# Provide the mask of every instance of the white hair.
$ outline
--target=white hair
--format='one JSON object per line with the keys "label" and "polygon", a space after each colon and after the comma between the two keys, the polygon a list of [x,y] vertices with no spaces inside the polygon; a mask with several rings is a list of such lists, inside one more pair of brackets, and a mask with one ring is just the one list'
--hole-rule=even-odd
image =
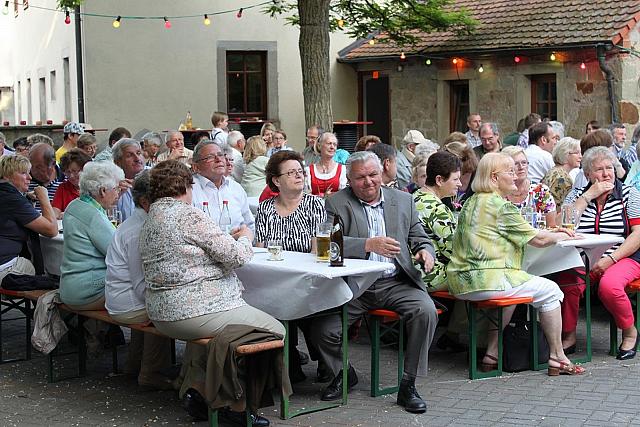
{"label": "white hair", "polygon": [[440,147],[436,144],[429,140],[426,140],[425,142],[418,144],[415,148],[414,153],[416,156],[421,155],[427,155],[427,156],[434,153],[438,151]]}
{"label": "white hair", "polygon": [[379,171],[383,171],[383,167],[379,157],[375,153],[371,151],[359,151],[361,152],[356,152],[350,155],[346,162],[346,172],[347,176],[350,176],[352,166],[354,163],[372,161],[377,165]]}
{"label": "white hair", "polygon": [[113,162],[116,163],[120,161],[123,156],[123,152],[125,148],[129,146],[133,146],[140,150],[141,150],[141,145],[137,140],[130,138],[121,138],[112,148],[112,152]]}
{"label": "white hair", "polygon": [[226,141],[229,146],[236,148],[237,146],[237,142],[245,138],[243,134],[239,131],[235,130],[229,133],[227,137],[227,141]]}
{"label": "white hair", "polygon": [[584,154],[581,162],[581,166],[585,175],[585,176],[591,173],[591,170],[594,162],[598,160],[609,160],[614,166],[618,159],[614,153],[607,147],[600,146],[596,146],[587,150]]}
{"label": "white hair", "polygon": [[80,179],[79,186],[81,195],[88,195],[95,198],[98,195],[101,188],[110,189],[118,187],[120,181],[125,178],[123,170],[111,162],[89,162],[84,167],[80,175]]}
{"label": "white hair", "polygon": [[550,121],[549,124],[553,130],[553,132],[559,135],[559,139],[561,139],[565,137],[565,128],[563,124],[561,122],[557,121]]}
{"label": "white hair", "polygon": [[558,165],[563,165],[567,163],[567,159],[568,155],[571,151],[575,151],[580,152],[581,150],[580,145],[580,141],[574,138],[570,137],[564,137],[559,140],[554,147],[552,152],[554,163]]}

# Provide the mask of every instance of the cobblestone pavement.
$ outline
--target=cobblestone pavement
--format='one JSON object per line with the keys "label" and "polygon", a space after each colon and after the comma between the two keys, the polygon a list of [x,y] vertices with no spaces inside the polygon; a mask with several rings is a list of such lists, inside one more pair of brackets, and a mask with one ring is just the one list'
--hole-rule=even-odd
{"label": "cobblestone pavement", "polygon": [[[369,377],[369,346],[364,337],[350,344],[351,359],[359,374],[360,382],[349,395],[349,405],[287,420],[279,420],[276,407],[262,409],[262,413],[276,426],[416,426],[473,425],[640,425],[640,358],[625,362],[618,361],[608,355],[608,318],[596,309],[594,324],[594,359],[586,365],[587,375],[575,377],[547,377],[546,371],[509,374],[500,378],[471,381],[467,379],[466,353],[450,354],[434,349],[431,354],[431,366],[428,378],[418,380],[418,388],[429,407],[426,414],[412,415],[395,405],[395,395],[375,398],[368,397]],[[0,365],[0,426],[128,426],[159,425],[182,426],[194,424],[182,409],[174,392],[142,391],[132,377],[111,374],[111,358],[109,352],[88,361],[88,376],[49,384],[46,375],[46,358],[38,353],[29,361]],[[322,386],[308,381],[297,387],[293,402],[298,405],[314,404]],[[3,332],[5,353],[15,353],[22,350],[24,339],[18,326],[4,327]],[[392,350],[384,350],[382,360],[385,378],[391,381],[394,374],[396,353]],[[309,378],[315,372],[314,365],[310,364],[303,367]],[[75,366],[70,355],[63,365],[70,371]],[[126,358],[126,348],[120,350],[120,366]]]}

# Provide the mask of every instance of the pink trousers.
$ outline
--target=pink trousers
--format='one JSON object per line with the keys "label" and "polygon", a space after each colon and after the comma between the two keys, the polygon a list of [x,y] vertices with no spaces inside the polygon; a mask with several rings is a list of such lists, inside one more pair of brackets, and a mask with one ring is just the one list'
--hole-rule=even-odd
{"label": "pink trousers", "polygon": [[[630,301],[625,291],[626,285],[640,277],[640,264],[629,258],[624,258],[607,269],[599,281],[598,295],[604,306],[613,317],[618,328],[623,329],[631,327],[634,323],[634,316]],[[580,298],[585,290],[585,282],[570,271],[565,271],[558,274],[557,282],[564,294],[564,299],[561,306],[562,316],[562,332],[572,332],[576,330],[577,324]],[[584,273],[584,270],[576,269],[579,273]]]}

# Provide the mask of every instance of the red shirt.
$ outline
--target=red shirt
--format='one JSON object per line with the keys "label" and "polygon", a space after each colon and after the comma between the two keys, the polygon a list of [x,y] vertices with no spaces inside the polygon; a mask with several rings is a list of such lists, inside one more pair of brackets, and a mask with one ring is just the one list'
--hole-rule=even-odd
{"label": "red shirt", "polygon": [[70,202],[79,197],[79,189],[76,189],[69,181],[65,181],[59,185],[51,203],[52,207],[56,208],[63,212],[66,208]]}
{"label": "red shirt", "polygon": [[342,164],[338,163],[335,175],[331,178],[327,179],[321,179],[316,176],[315,164],[311,164],[309,168],[311,179],[311,193],[318,196],[323,197],[329,188],[332,192],[336,192],[340,190],[340,180],[342,168]]}
{"label": "red shirt", "polygon": [[268,185],[267,185],[259,197],[259,202],[266,200],[279,195],[279,193],[277,192],[273,192]]}

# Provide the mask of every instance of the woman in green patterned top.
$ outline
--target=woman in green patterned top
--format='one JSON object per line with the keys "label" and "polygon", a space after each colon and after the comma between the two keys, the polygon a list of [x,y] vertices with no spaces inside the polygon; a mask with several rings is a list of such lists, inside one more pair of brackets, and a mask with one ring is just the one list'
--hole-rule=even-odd
{"label": "woman in green patterned top", "polygon": [[448,285],[446,278],[446,266],[449,261],[451,254],[452,237],[456,227],[456,220],[454,214],[440,199],[455,196],[462,185],[460,179],[460,171],[461,163],[457,156],[446,151],[439,151],[430,156],[427,163],[425,185],[414,193],[414,199],[419,218],[436,251],[436,257],[433,269],[427,273],[423,272],[422,277],[428,291],[433,291],[447,289]]}
{"label": "woman in green patterned top", "polygon": [[[459,299],[474,301],[505,297],[533,297],[532,305],[540,312],[540,321],[550,348],[548,375],[583,374],[585,369],[572,364],[564,353],[561,338],[561,328],[562,324],[560,306],[563,294],[555,283],[547,279],[530,275],[521,269],[525,244],[537,247],[546,247],[575,236],[572,231],[561,229],[556,233],[534,229],[524,220],[515,206],[504,197],[517,190],[514,159],[503,153],[488,153],[480,160],[472,188],[475,193],[463,206],[453,238],[452,255],[446,270],[449,283],[449,291]],[[480,369],[491,370],[497,366],[498,330],[489,331],[487,339],[487,350]],[[509,322],[515,306],[504,308],[504,326]]]}

